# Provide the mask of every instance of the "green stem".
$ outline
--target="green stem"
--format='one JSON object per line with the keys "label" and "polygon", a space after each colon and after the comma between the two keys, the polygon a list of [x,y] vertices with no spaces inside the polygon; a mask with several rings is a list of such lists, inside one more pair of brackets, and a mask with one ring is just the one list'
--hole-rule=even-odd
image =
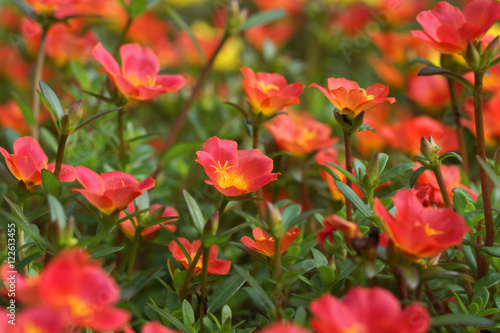
{"label": "green stem", "polygon": [[[256,119],[252,126],[253,130],[253,142],[253,149],[259,149],[259,139],[260,127],[262,123],[262,122],[259,117],[258,119]],[[265,205],[264,201],[260,200],[257,200],[256,203],[260,219],[263,220],[265,219]],[[256,196],[259,198],[263,198],[263,192],[262,188],[259,188],[256,192]]]}
{"label": "green stem", "polygon": [[40,106],[40,98],[37,92],[39,85],[40,80],[42,79],[42,75],[45,57],[46,41],[47,32],[49,27],[47,26],[42,26],[42,33],[38,52],[36,62],[35,73],[33,85],[33,90],[32,94],[33,102],[32,107],[34,119],[34,125],[32,129],[32,137],[36,140],[38,140],[40,123],[39,124]]}
{"label": "green stem", "polygon": [[206,332],[203,324],[203,320],[206,314],[206,309],[205,307],[207,303],[207,285],[208,269],[209,253],[210,247],[203,246],[203,259],[202,274],[201,291],[200,306],[199,304],[200,314],[200,332],[202,333]]}
{"label": "green stem", "polygon": [[117,43],[113,52],[113,57],[115,58],[117,57],[121,46],[130,27],[132,23],[133,19],[133,18],[129,16],[127,19],[126,25],[124,27],[117,41]]}
{"label": "green stem", "polygon": [[61,133],[59,137],[59,141],[56,159],[54,174],[59,181],[61,170],[66,144],[69,135]]}
{"label": "green stem", "polygon": [[281,268],[281,238],[277,237],[275,239],[275,245],[274,268],[274,278],[276,286],[275,305],[276,309],[275,318],[276,322],[281,320],[282,295],[282,285],[280,280]]}
{"label": "green stem", "polygon": [[181,301],[182,301],[186,298],[189,287],[191,280],[193,274],[199,260],[203,253],[203,248],[201,245],[195,256],[192,260],[187,272],[184,283],[181,289],[180,296]]}
{"label": "green stem", "polygon": [[432,169],[436,178],[444,203],[446,207],[452,207],[451,201],[448,193],[446,187],[442,174],[441,170],[440,165],[438,165]]}
{"label": "green stem", "polygon": [[118,126],[119,146],[119,157],[122,167],[124,167],[126,144],[124,136],[124,109],[120,109],[118,112]]}
{"label": "green stem", "polygon": [[130,256],[129,256],[127,272],[126,281],[127,288],[130,284],[135,262],[136,257],[139,246],[141,235],[142,230],[143,230],[141,227],[137,226],[135,230],[135,232],[130,252]]}
{"label": "green stem", "polygon": [[448,84],[450,96],[450,100],[455,122],[456,132],[459,144],[460,154],[463,159],[463,168],[467,175],[469,175],[469,169],[468,162],[467,149],[465,144],[463,127],[461,124],[459,108],[459,101],[457,93],[455,81],[451,79],[448,79]]}
{"label": "green stem", "polygon": [[[345,169],[349,172],[351,172],[352,168],[351,144],[351,134],[350,134],[345,131],[344,132],[344,137],[345,159]],[[348,221],[352,221],[352,203],[346,198],[345,197],[346,213],[346,218]],[[348,178],[346,178],[346,183],[351,189],[352,187],[352,181]]]}
{"label": "green stem", "polygon": [[[19,232],[19,247],[25,246],[24,245],[25,243],[24,230],[18,228]],[[25,257],[25,248],[24,248],[20,250],[20,256],[21,262]],[[22,213],[23,211],[24,205],[24,201],[25,200],[21,199],[18,205],[21,210]],[[26,277],[28,276],[28,265],[25,265],[23,268],[23,272]]]}
{"label": "green stem", "polygon": [[[482,103],[483,81],[484,72],[481,70],[476,70],[474,73],[474,111],[476,135],[476,139],[478,154],[481,159],[486,163],[486,153],[484,132]],[[485,240],[485,246],[493,246],[495,235],[492,213],[491,200],[488,176],[486,172],[483,168],[479,168],[480,174],[481,191],[483,196],[484,217],[486,233]],[[485,256],[483,258],[481,270],[478,270],[478,278],[483,277],[487,272],[489,268],[489,261]]]}

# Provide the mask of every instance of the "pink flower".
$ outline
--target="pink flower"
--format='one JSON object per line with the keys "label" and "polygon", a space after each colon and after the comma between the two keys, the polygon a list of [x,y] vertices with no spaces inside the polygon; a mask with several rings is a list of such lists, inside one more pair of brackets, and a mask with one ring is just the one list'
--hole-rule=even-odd
{"label": "pink flower", "polygon": [[121,70],[115,60],[107,50],[99,43],[94,49],[93,54],[95,59],[103,65],[106,72],[116,85],[121,92],[129,99],[143,101],[151,99],[160,94],[168,92],[177,92],[185,83],[185,79],[178,75],[159,75],[160,66],[158,59],[151,49],[145,47],[143,48],[137,44],[125,44],[120,49],[120,53],[122,61]]}
{"label": "pink flower", "polygon": [[105,215],[109,215],[113,213],[124,209],[137,197],[142,194],[143,191],[151,188],[155,185],[155,181],[151,177],[139,183],[133,176],[122,172],[116,171],[99,174],[83,166],[79,166],[74,169],[76,179],[83,185],[84,189],[72,189],[72,191],[82,194],[89,202],[97,208]]}

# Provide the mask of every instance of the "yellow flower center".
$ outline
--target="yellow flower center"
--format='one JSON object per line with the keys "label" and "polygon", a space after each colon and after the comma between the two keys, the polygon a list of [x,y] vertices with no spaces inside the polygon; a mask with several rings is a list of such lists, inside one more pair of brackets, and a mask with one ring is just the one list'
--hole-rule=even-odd
{"label": "yellow flower center", "polygon": [[68,304],[70,308],[70,310],[73,316],[78,317],[87,317],[91,315],[92,315],[93,311],[86,302],[79,298],[75,296],[70,296],[68,299]]}
{"label": "yellow flower center", "polygon": [[424,228],[425,231],[428,236],[432,236],[439,235],[445,233],[442,231],[438,231],[430,227],[429,224],[426,224]]}
{"label": "yellow flower center", "polygon": [[272,84],[265,84],[265,83],[261,81],[257,81],[256,83],[258,84],[263,92],[266,93],[270,90],[279,90],[279,89],[276,85]]}
{"label": "yellow flower center", "polygon": [[347,328],[342,329],[342,333],[362,333],[366,332],[366,326],[362,324],[358,323],[356,323]]}
{"label": "yellow flower center", "polygon": [[316,138],[318,133],[317,132],[316,130],[312,130],[305,128],[303,129],[301,129],[300,134],[299,143],[303,146],[307,145],[309,142],[310,141]]}
{"label": "yellow flower center", "polygon": [[[135,86],[147,86],[154,87],[158,85],[156,85],[156,78],[148,75],[144,78],[139,78],[135,72],[130,74],[129,75],[125,77]],[[160,85],[157,87],[161,87],[161,85]]]}
{"label": "yellow flower center", "polygon": [[30,322],[29,322],[24,325],[23,326],[23,332],[28,333],[44,333],[45,330]]}
{"label": "yellow flower center", "polygon": [[360,88],[360,90],[366,98],[367,101],[372,100],[374,99],[374,95],[367,95],[367,93],[365,89]]}
{"label": "yellow flower center", "polygon": [[211,165],[215,170],[215,174],[219,173],[220,175],[217,181],[219,187],[224,188],[232,187],[233,186],[240,190],[248,188],[248,186],[245,180],[240,175],[232,173],[227,171],[235,166],[228,166],[228,162],[227,159],[225,163],[222,167],[220,161],[217,161],[217,165]]}

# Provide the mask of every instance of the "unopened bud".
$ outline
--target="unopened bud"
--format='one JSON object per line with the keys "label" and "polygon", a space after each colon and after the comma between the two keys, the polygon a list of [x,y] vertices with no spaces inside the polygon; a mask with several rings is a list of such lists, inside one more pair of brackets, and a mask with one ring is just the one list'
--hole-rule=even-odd
{"label": "unopened bud", "polygon": [[488,46],[486,48],[484,52],[486,59],[487,64],[488,64],[493,61],[496,56],[497,56],[499,49],[499,36],[496,37],[496,38],[492,40]]}
{"label": "unopened bud", "polygon": [[439,152],[441,151],[442,147],[435,143],[434,139],[430,135],[428,140],[424,135],[421,140],[420,146],[420,150],[423,156],[430,162],[437,162],[437,161],[439,157]]}
{"label": "unopened bud", "polygon": [[83,105],[85,100],[81,99],[70,106],[67,113],[73,126],[77,124],[81,119],[83,115]]}
{"label": "unopened bud", "polygon": [[373,182],[377,179],[379,171],[379,152],[377,151],[370,159],[366,167],[366,174],[369,178],[370,176],[370,181]]}
{"label": "unopened bud", "polygon": [[475,70],[480,68],[481,62],[481,54],[480,52],[474,44],[470,41],[468,43],[464,58],[471,69]]}
{"label": "unopened bud", "polygon": [[282,233],[282,218],[281,213],[278,207],[275,205],[269,202],[267,202],[267,221],[270,228],[271,235],[274,237],[280,237],[281,239]]}
{"label": "unopened bud", "polygon": [[219,212],[217,209],[207,222],[204,227],[203,232],[204,235],[210,235],[212,236],[216,234],[218,229],[219,223]]}

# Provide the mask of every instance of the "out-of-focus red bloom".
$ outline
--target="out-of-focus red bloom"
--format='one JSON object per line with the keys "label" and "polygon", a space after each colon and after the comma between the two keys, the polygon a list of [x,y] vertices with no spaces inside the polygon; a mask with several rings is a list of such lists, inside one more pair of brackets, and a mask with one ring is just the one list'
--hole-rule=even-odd
{"label": "out-of-focus red bloom", "polygon": [[424,333],[429,331],[431,319],[427,309],[421,305],[414,303],[402,309],[396,297],[388,291],[379,287],[372,288],[354,287],[348,291],[347,295],[341,301],[331,295],[324,295],[310,303],[310,310],[314,316],[310,324],[316,333],[344,333],[348,332],[359,333]]}
{"label": "out-of-focus red bloom", "polygon": [[[42,183],[42,170],[46,169],[53,172],[55,168],[55,163],[47,164],[48,158],[38,142],[31,137],[27,136],[17,139],[14,143],[13,148],[14,154],[10,154],[4,148],[0,147],[0,153],[4,156],[7,166],[11,172],[18,180],[23,182],[28,190]],[[61,168],[60,181],[71,182],[75,180],[75,177],[73,173],[73,167],[68,165],[63,164]]]}
{"label": "out-of-focus red bloom", "polygon": [[[160,231],[162,226],[172,232],[176,232],[177,226],[171,223],[177,221],[177,219],[171,219],[155,225],[146,228],[141,231],[141,236],[145,240],[152,240]],[[117,224],[124,234],[130,237],[134,237],[136,230],[134,226],[138,224],[137,217],[133,217],[134,224],[129,220]],[[162,206],[158,204],[153,204],[149,213],[155,210],[159,209],[163,209],[162,217],[176,217],[179,215],[176,209],[169,207]],[[135,211],[135,205],[133,201],[126,207],[130,214],[133,214]],[[124,211],[120,211],[120,219],[124,218],[126,215]]]}
{"label": "out-of-focus red bloom", "polygon": [[292,322],[276,322],[256,332],[259,333],[309,333],[310,331]]}
{"label": "out-of-focus red bloom", "polygon": [[[274,258],[275,252],[275,239],[266,232],[266,231],[259,227],[255,227],[252,231],[253,236],[255,240],[254,240],[247,236],[241,237],[241,242],[250,248],[271,258]],[[286,251],[299,235],[300,233],[300,228],[295,227],[288,230],[283,236],[281,240],[280,247],[282,255]]]}
{"label": "out-of-focus red bloom", "polygon": [[271,24],[265,25],[259,25],[247,30],[244,32],[247,42],[259,51],[262,51],[263,46],[265,41],[268,40],[272,42],[275,46],[279,48],[285,44],[296,31],[296,25],[294,21],[290,19],[286,19],[284,20],[280,20]]}
{"label": "out-of-focus red bloom", "polygon": [[63,317],[55,309],[42,307],[34,307],[32,308],[27,308],[20,311],[19,316],[16,321],[15,329],[12,332],[11,328],[2,331],[0,325],[0,332],[27,333],[35,332],[36,333],[63,333],[67,332],[65,329],[65,322]]}
{"label": "out-of-focus red bloom", "polygon": [[38,286],[39,282],[39,276],[30,277],[26,278],[15,270],[14,274],[8,263],[4,262],[0,267],[0,279],[2,283],[0,283],[0,292],[7,296],[10,285],[14,280],[8,280],[14,276],[15,278],[15,284],[16,288],[15,299],[21,303],[30,305],[33,304],[40,304],[42,301]]}
{"label": "out-of-focus red bloom", "polygon": [[[218,250],[216,245],[212,245],[209,252],[208,267],[208,274],[223,275],[228,273],[230,269],[231,262],[227,260],[217,259]],[[189,268],[188,260],[176,242],[172,241],[169,245],[169,249],[171,252],[174,258],[178,261],[187,269]],[[196,253],[201,245],[201,240],[196,240],[191,243],[185,238],[180,237],[178,239],[184,247],[192,259],[195,257]],[[203,266],[203,254],[199,260],[193,273],[201,273]]]}
{"label": "out-of-focus red bloom", "polygon": [[141,333],[179,333],[179,331],[175,331],[168,328],[164,326],[160,323],[157,321],[152,321],[145,324],[142,328]]}
{"label": "out-of-focus red bloom", "polygon": [[373,18],[380,24],[384,25],[384,23],[391,26],[404,24],[410,21],[413,22],[417,13],[429,7],[429,0],[379,0],[376,13],[372,11]]}
{"label": "out-of-focus red bloom", "polygon": [[0,58],[0,76],[5,78],[11,82],[15,86],[22,90],[26,89],[30,84],[29,79],[30,67],[29,63],[22,59],[19,55],[18,51],[14,47],[14,45],[4,45],[0,44],[0,54],[3,54]]}
{"label": "out-of-focus red bloom", "polygon": [[273,163],[272,159],[262,154],[258,149],[246,150],[237,150],[237,142],[230,140],[221,140],[215,136],[208,139],[204,144],[201,151],[197,151],[197,157],[196,162],[200,163],[205,169],[206,174],[211,179],[205,181],[207,184],[215,186],[217,190],[226,196],[236,196],[253,192],[272,181],[276,180],[279,173],[271,173],[273,167]]}
{"label": "out-of-focus red bloom", "polygon": [[4,105],[0,105],[0,125],[6,128],[10,128],[16,131],[21,134],[26,134],[30,129],[18,104],[13,100],[11,100]]}
{"label": "out-of-focus red bloom", "polygon": [[397,210],[396,215],[392,216],[389,212],[382,204],[378,198],[375,199],[374,206],[374,210],[383,220],[390,238],[398,248],[414,259],[419,259],[425,257],[434,257],[450,247],[461,244],[464,235],[470,231],[461,215],[453,211],[453,208],[443,208],[435,209],[431,207],[425,207],[414,192],[406,189],[397,192],[393,198],[393,202]]}
{"label": "out-of-focus red bloom", "polygon": [[348,244],[350,245],[353,239],[363,237],[363,236],[359,228],[354,222],[348,221],[341,217],[337,215],[327,215],[323,221],[323,227],[316,235],[317,242],[321,245],[323,245],[327,237],[332,244],[334,241],[334,237],[333,232],[339,230],[343,233],[345,237]]}
{"label": "out-of-focus red bloom", "polygon": [[367,88],[366,90],[359,87],[358,83],[344,78],[337,79],[333,78],[328,78],[328,89],[327,89],[314,83],[308,87],[316,87],[329,99],[332,104],[342,112],[354,117],[363,111],[367,111],[379,104],[385,102],[395,103],[395,98],[390,97],[386,97],[389,92],[388,87],[379,83],[373,85]]}
{"label": "out-of-focus red bloom", "polygon": [[64,1],[58,0],[26,0],[27,3],[32,6],[37,13],[42,14],[48,15],[52,15],[59,19],[75,15],[90,15],[99,13],[99,5],[102,0],[68,0]]}
{"label": "out-of-focus red bloom", "polygon": [[275,116],[270,122],[265,123],[265,127],[269,130],[275,139],[277,145],[282,149],[296,156],[303,156],[317,150],[328,147],[337,142],[339,138],[331,138],[331,127],[313,119],[311,115],[306,112],[297,113],[293,112],[287,112],[287,114]]}
{"label": "out-of-focus red bloom", "polygon": [[[389,120],[393,107],[392,105],[384,104],[379,104],[370,112],[364,115],[363,123],[375,129],[376,134],[369,130],[358,132],[356,134],[354,143],[358,151],[367,158],[377,151],[382,151],[387,145],[387,138],[385,133],[388,131],[389,124]],[[397,113],[400,114],[398,109]]]}
{"label": "out-of-focus red bloom", "polygon": [[299,0],[275,0],[271,1],[265,0],[253,0],[255,4],[261,12],[262,11],[277,9],[283,9],[287,11],[288,15],[293,15],[299,13],[304,5],[304,2]]}
{"label": "out-of-focus red bloom", "polygon": [[[436,179],[432,171],[428,170],[419,176],[413,190],[417,193],[417,197],[421,200],[424,206],[429,206],[430,204],[434,204],[438,206],[444,206],[444,202]],[[458,166],[454,165],[443,165],[441,167],[443,177],[450,199],[453,200],[453,194],[452,190],[457,187],[464,189],[475,199],[477,199],[478,195],[466,186],[460,183],[461,178]]]}
{"label": "out-of-focus red bloom", "polygon": [[412,31],[413,35],[427,42],[429,45],[442,53],[464,53],[467,47],[469,41],[473,41],[481,38],[500,17],[500,5],[497,1],[481,0],[477,0],[468,4],[464,7],[463,12],[458,8],[453,6],[449,3],[444,1],[437,3],[432,10],[422,12],[417,16],[417,20],[425,31]]}
{"label": "out-of-focus red bloom", "polygon": [[458,151],[459,148],[456,133],[450,126],[444,125],[440,122],[427,116],[419,116],[417,117],[409,118],[402,120],[390,127],[388,127],[384,134],[387,138],[387,143],[394,148],[398,149],[407,154],[414,156],[420,154],[420,141],[423,135],[427,137],[432,136],[436,142],[438,142],[445,152]]}
{"label": "out-of-focus red bloom", "polygon": [[151,99],[160,94],[168,92],[177,92],[185,83],[185,79],[179,75],[159,75],[160,66],[157,56],[147,47],[142,47],[137,44],[125,44],[120,48],[120,52],[122,63],[121,70],[116,61],[106,49],[99,43],[94,49],[93,54],[95,59],[104,66],[105,71],[114,82],[120,91],[129,99],[143,101]]}
{"label": "out-of-focus red bloom", "polygon": [[[483,112],[484,134],[486,141],[487,145],[494,145],[496,140],[500,139],[500,125],[498,121],[500,114],[500,94],[497,93],[488,100],[483,101]],[[476,134],[474,108],[473,98],[465,100],[464,107],[464,111],[470,117],[467,119],[462,120],[463,125],[469,129],[475,136]]]}
{"label": "out-of-focus red bloom", "polygon": [[363,32],[365,27],[373,18],[371,14],[373,10],[370,6],[362,2],[356,2],[351,5],[338,11],[339,14],[335,17],[332,23],[332,29],[338,30],[340,28],[344,35],[352,36]]}
{"label": "out-of-focus red bloom", "polygon": [[270,116],[287,106],[299,104],[300,100],[299,95],[302,93],[304,85],[299,82],[291,84],[287,84],[286,80],[282,75],[275,73],[256,73],[251,69],[245,66],[240,69],[244,76],[243,87],[250,101],[253,112],[257,114],[261,113],[266,116]]}
{"label": "out-of-focus red bloom", "polygon": [[134,177],[129,174],[118,171],[107,172],[100,175],[88,168],[80,166],[74,169],[74,173],[77,179],[85,189],[72,189],[72,191],[82,194],[89,202],[97,208],[105,215],[109,215],[113,213],[124,209],[137,197],[143,193],[143,191],[151,188],[155,185],[155,181],[151,177],[139,183]]}
{"label": "out-of-focus red bloom", "polygon": [[420,105],[426,109],[424,110],[435,110],[445,108],[449,103],[450,98],[449,95],[449,91],[447,79],[441,76],[434,75],[432,76],[418,76],[414,74],[408,77],[406,96]]}

